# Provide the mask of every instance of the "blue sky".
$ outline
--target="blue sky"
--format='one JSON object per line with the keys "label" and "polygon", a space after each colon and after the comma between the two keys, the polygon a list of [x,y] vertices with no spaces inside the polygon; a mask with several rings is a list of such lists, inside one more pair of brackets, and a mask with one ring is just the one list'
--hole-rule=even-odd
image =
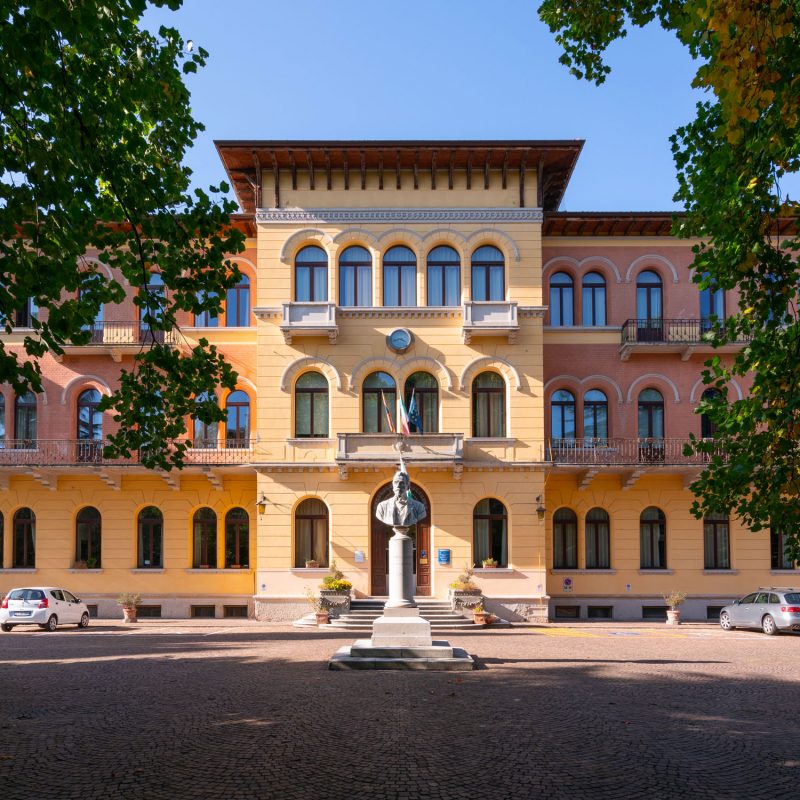
{"label": "blue sky", "polygon": [[567,210],[671,210],[676,184],[668,137],[679,125],[691,119],[700,94],[689,89],[696,66],[672,36],[656,27],[636,31],[610,49],[611,76],[601,88],[575,80],[558,61],[560,52],[547,28],[538,21],[536,0],[383,0],[295,0],[280,2],[273,0],[186,0],[182,11],[150,13],[146,23],[168,22],[211,53],[208,66],[189,80],[194,115],[207,126],[188,158],[197,186],[219,182],[225,175],[212,144],[214,139],[504,139],[583,139],[587,140],[561,208]]}

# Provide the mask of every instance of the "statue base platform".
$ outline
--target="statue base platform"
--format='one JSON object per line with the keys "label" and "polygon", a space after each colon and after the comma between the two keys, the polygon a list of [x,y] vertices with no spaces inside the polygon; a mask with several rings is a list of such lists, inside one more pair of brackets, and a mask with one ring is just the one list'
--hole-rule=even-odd
{"label": "statue base platform", "polygon": [[375,647],[430,647],[432,643],[431,628],[429,621],[421,618],[417,607],[393,607],[385,608],[382,616],[374,620],[371,643]]}
{"label": "statue base platform", "polygon": [[372,639],[356,640],[353,645],[340,648],[328,662],[328,669],[337,671],[354,670],[413,670],[436,671],[471,671],[476,667],[472,658],[464,649],[451,647],[448,641],[433,641],[427,646],[375,646]]}

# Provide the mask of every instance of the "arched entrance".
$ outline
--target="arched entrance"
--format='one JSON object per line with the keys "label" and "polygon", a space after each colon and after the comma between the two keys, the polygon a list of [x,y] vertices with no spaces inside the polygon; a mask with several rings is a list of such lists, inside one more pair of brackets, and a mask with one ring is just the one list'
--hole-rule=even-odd
{"label": "arched entrance", "polygon": [[[371,594],[377,596],[384,596],[388,594],[388,542],[393,533],[391,527],[383,523],[375,517],[376,508],[379,503],[392,496],[392,484],[388,483],[380,488],[373,498],[370,511],[371,525],[370,553],[371,573]],[[430,502],[426,494],[416,485],[412,483],[411,488],[413,497],[424,504],[428,511],[427,516],[410,529],[409,533],[414,543],[414,558],[416,587],[415,594],[422,596],[431,596],[430,521]]]}

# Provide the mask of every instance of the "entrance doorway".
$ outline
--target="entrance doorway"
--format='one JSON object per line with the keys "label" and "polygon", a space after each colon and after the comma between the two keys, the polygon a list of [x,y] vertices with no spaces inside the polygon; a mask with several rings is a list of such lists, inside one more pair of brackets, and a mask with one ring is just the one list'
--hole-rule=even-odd
{"label": "entrance doorway", "polygon": [[[393,534],[393,529],[376,518],[375,513],[378,504],[392,496],[393,492],[391,483],[387,483],[374,495],[370,510],[371,526],[370,551],[371,593],[375,596],[388,596],[388,552],[389,540]],[[425,518],[409,529],[408,533],[413,543],[413,559],[415,579],[415,594],[421,596],[431,596],[430,516],[430,502],[427,496],[419,487],[412,483],[411,490],[413,497],[424,504],[428,512]]]}

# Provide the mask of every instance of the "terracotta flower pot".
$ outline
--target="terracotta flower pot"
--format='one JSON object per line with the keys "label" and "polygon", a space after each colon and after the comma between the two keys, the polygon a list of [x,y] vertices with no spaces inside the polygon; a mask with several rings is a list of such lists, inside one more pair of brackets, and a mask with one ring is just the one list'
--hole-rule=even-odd
{"label": "terracotta flower pot", "polygon": [[136,607],[131,607],[123,606],[124,620],[125,623],[134,623],[138,622],[137,615],[137,611]]}
{"label": "terracotta flower pot", "polygon": [[482,568],[485,569],[495,569],[497,566],[497,564],[484,564]]}
{"label": "terracotta flower pot", "polygon": [[488,623],[488,619],[490,615],[488,612],[473,612],[474,623],[478,625],[485,625]]}
{"label": "terracotta flower pot", "polygon": [[667,609],[667,624],[677,625],[681,624],[680,615],[681,613],[679,609]]}
{"label": "terracotta flower pot", "polygon": [[326,612],[316,612],[316,622],[318,626],[325,625],[329,624],[329,614]]}

